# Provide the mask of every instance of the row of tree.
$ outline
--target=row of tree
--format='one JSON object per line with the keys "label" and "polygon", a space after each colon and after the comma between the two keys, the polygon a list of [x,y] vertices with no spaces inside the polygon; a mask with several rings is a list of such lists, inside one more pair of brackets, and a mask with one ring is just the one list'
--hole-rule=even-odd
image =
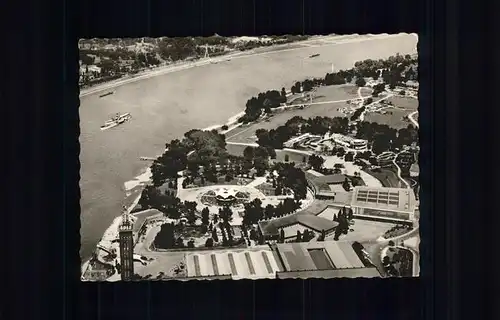
{"label": "row of tree", "polygon": [[273,108],[279,107],[282,103],[286,103],[287,99],[286,96],[286,92],[284,88],[282,88],[281,92],[276,90],[271,90],[264,92],[259,93],[255,98],[255,96],[249,99],[246,103],[245,114],[237,120],[240,122],[245,123],[251,122],[257,120],[261,116],[263,111],[269,114]]}
{"label": "row of tree", "polygon": [[[417,75],[416,69],[417,59],[408,55],[403,56],[398,54],[396,56],[392,56],[384,60],[373,60],[369,59],[356,62],[353,68],[332,73],[327,73],[324,78],[306,79],[300,82],[295,82],[291,87],[290,91],[294,94],[311,91],[316,87],[334,85],[339,85],[349,83],[355,78],[357,86],[362,87],[366,85],[365,78],[371,77],[375,80],[382,76],[384,83],[392,89],[406,81],[411,80],[417,80]],[[274,104],[270,104],[267,108],[262,102],[257,104],[254,97],[247,101],[244,117],[243,115],[239,120],[241,122],[246,123],[254,121],[258,119],[263,109],[269,112]],[[374,96],[377,96],[381,91],[377,89]],[[279,103],[286,102],[286,95],[285,99]],[[260,93],[259,96],[263,95],[268,93]]]}
{"label": "row of tree", "polygon": [[404,128],[397,130],[386,125],[373,122],[362,121],[357,123],[356,128],[356,138],[368,140],[372,145],[372,152],[377,155],[389,150],[401,149],[404,145],[408,146],[415,142],[418,143],[418,129],[411,124]]}

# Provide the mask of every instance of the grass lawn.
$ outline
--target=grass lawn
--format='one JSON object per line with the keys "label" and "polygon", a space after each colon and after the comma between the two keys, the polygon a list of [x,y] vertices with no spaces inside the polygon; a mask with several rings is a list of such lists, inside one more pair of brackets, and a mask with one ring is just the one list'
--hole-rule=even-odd
{"label": "grass lawn", "polygon": [[393,97],[386,99],[389,101],[396,107],[397,107],[412,111],[412,112],[418,110],[419,103],[417,99],[412,98],[408,97],[397,96],[393,96]]}
{"label": "grass lawn", "polygon": [[381,124],[385,124],[391,127],[396,129],[405,128],[412,123],[408,119],[404,117],[409,115],[412,111],[408,110],[403,110],[392,108],[387,108],[383,110],[388,113],[384,114],[373,112],[365,113],[364,120],[370,122],[375,122]]}
{"label": "grass lawn", "polygon": [[[325,86],[318,87],[314,95],[315,97],[313,102],[329,101],[350,99],[354,99],[358,98],[357,93],[358,88],[356,86],[348,84],[343,85]],[[361,93],[368,95],[366,91]]]}
{"label": "grass lawn", "polygon": [[[290,119],[295,116],[300,116],[306,119],[311,117],[322,116],[336,117],[337,116],[344,117],[345,115],[339,112],[337,109],[349,106],[344,101],[338,103],[334,103],[315,105],[302,109],[294,109],[275,113],[270,119],[251,124],[243,125],[226,133],[226,142],[252,143],[256,141],[255,132],[259,129],[264,129],[268,130],[275,129],[279,126],[284,124]],[[316,97],[313,102],[352,99],[357,98],[356,88],[350,85],[345,85],[341,86],[330,86],[320,87],[316,93]]]}
{"label": "grass lawn", "polygon": [[267,196],[275,196],[275,188],[273,188],[272,183],[269,183],[265,182],[255,187],[257,189]]}
{"label": "grass lawn", "polygon": [[373,171],[369,170],[367,170],[368,173],[376,178],[381,182],[384,187],[392,187],[397,188],[401,187],[399,182],[401,182],[397,176],[397,175],[394,171],[397,169],[392,170],[392,167],[388,168],[384,168],[380,169],[380,172]]}

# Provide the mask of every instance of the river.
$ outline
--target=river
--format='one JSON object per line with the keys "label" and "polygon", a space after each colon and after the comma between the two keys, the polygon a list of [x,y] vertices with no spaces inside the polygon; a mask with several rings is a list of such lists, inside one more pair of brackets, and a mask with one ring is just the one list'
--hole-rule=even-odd
{"label": "river", "polygon": [[[244,57],[161,75],[122,85],[114,89],[114,94],[99,99],[99,92],[81,97],[80,113],[81,175],[81,243],[80,254],[83,260],[88,258],[105,230],[119,214],[124,203],[131,203],[134,192],[126,198],[125,183],[144,173],[148,163],[139,160],[141,156],[152,157],[161,153],[165,147],[165,143],[194,128],[203,128],[226,122],[228,118],[244,110],[247,99],[262,91],[273,89],[289,88],[294,82],[309,77],[322,77],[331,70],[332,62],[335,69],[349,69],[358,60],[385,58],[396,53],[407,54],[416,53],[417,39],[415,35],[402,34],[388,38],[338,44],[318,41],[315,48],[313,42],[296,49]],[[112,115],[119,112],[130,112],[133,118],[125,124],[105,131],[100,131],[100,125]],[[319,57],[309,59],[308,56],[319,52]]]}

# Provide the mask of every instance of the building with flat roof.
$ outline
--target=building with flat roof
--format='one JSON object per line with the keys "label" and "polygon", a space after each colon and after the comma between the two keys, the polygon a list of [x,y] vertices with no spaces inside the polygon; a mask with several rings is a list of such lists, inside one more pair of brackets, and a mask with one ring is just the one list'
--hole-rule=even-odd
{"label": "building with flat roof", "polygon": [[329,139],[331,139],[335,144],[348,148],[356,150],[366,150],[368,144],[368,140],[358,139],[348,136],[336,133],[334,133],[330,135]]}
{"label": "building with flat roof", "polygon": [[346,179],[350,182],[350,178],[345,175],[341,174],[321,175],[322,176],[315,175],[309,172],[305,172],[306,178],[308,182],[309,187],[313,190],[316,198],[321,199],[335,199],[336,192],[332,190],[332,186],[341,185]]}
{"label": "building with flat roof", "polygon": [[294,279],[298,278],[302,279],[319,278],[327,279],[336,278],[380,278],[381,276],[378,270],[374,267],[370,267],[368,268],[365,267],[361,268],[357,268],[330,270],[319,270],[299,271],[277,272],[276,277],[278,279]]}
{"label": "building with flat roof", "polygon": [[279,267],[269,246],[261,246],[257,247],[244,249],[228,249],[204,251],[195,251],[187,253],[185,257],[188,277],[212,277],[216,276],[231,277],[231,279],[252,279],[275,278],[276,272],[280,271]]}
{"label": "building with flat roof", "polygon": [[399,221],[410,221],[414,219],[414,214],[416,206],[416,201],[414,193],[411,189],[397,188],[377,188],[361,186],[354,188],[351,206],[355,216],[362,217],[370,217],[378,220]]}
{"label": "building with flat roof", "polygon": [[380,277],[379,271],[371,265],[366,265],[356,252],[352,246],[353,242],[345,241],[326,241],[322,242],[307,242],[301,243],[279,244],[272,245],[273,251],[278,262],[281,271],[277,272],[277,278],[300,278],[317,277],[321,278],[350,277]]}
{"label": "building with flat roof", "polygon": [[133,214],[133,218],[135,219],[133,226],[133,231],[136,235],[140,231],[147,221],[150,221],[157,218],[163,218],[164,214],[160,211],[156,209],[149,209],[141,211],[140,211]]}
{"label": "building with flat roof", "polygon": [[[295,238],[298,230],[302,233],[306,230],[313,232],[314,236],[319,236],[324,231],[326,235],[332,233],[338,225],[338,223],[309,213],[301,212],[282,217],[266,220],[262,220],[258,222],[260,232],[266,240],[275,240],[279,238],[279,236],[282,228],[285,234],[285,239]],[[318,211],[318,213],[326,209],[326,205],[322,210]]]}

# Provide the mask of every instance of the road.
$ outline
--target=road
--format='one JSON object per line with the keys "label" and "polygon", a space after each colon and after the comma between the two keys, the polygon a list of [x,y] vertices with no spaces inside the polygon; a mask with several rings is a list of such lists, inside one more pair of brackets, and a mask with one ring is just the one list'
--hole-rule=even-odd
{"label": "road", "polygon": [[415,111],[408,115],[408,117],[409,119],[416,128],[419,128],[419,123],[414,118],[415,115],[418,114],[418,111]]}
{"label": "road", "polygon": [[406,186],[406,188],[411,188],[410,184],[404,179],[402,178],[401,173],[401,169],[397,163],[396,162],[397,156],[401,153],[397,153],[392,162],[397,169],[397,175],[401,182],[402,181]]}
{"label": "road", "polygon": [[[390,241],[396,242],[396,244],[416,236],[419,236],[419,228],[418,221],[414,221],[414,227],[411,231],[406,234],[396,237],[389,239],[380,238],[376,240],[369,241],[361,243],[365,248],[374,264],[382,273],[384,269],[382,265],[381,254],[383,248],[387,247]],[[419,264],[419,254],[417,250],[412,250],[414,253],[414,275],[418,273],[419,270],[415,270]]]}

